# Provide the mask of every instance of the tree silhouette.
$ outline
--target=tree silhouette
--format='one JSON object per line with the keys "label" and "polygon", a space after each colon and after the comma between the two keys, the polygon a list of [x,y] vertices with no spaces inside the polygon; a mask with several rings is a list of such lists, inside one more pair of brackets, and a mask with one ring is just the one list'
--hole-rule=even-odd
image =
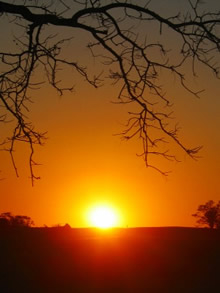
{"label": "tree silhouette", "polygon": [[30,227],[34,225],[34,223],[30,217],[22,215],[15,215],[15,216],[10,213],[11,212],[8,212],[0,214],[0,227]]}
{"label": "tree silhouette", "polygon": [[[220,47],[219,29],[220,19],[219,11],[213,11],[204,12],[201,7],[202,1],[185,0],[187,9],[176,14],[167,16],[167,13],[151,9],[151,1],[138,1],[110,0],[103,1],[97,0],[69,0],[65,1],[31,0],[10,1],[0,1],[0,17],[12,26],[15,35],[8,36],[12,43],[9,50],[0,49],[0,90],[1,114],[0,121],[4,123],[13,120],[15,124],[11,136],[5,139],[2,143],[5,149],[10,152],[11,157],[17,176],[18,172],[13,155],[17,142],[29,143],[30,149],[29,165],[32,182],[39,177],[35,174],[34,145],[43,145],[47,134],[36,130],[28,117],[29,104],[31,100],[32,90],[40,88],[44,75],[48,82],[61,95],[66,91],[72,91],[75,85],[63,86],[60,77],[60,70],[66,67],[71,67],[84,80],[94,87],[98,87],[102,85],[106,76],[115,84],[119,85],[118,102],[124,104],[130,103],[134,104],[134,111],[128,113],[129,117],[124,130],[120,135],[127,140],[136,137],[140,137],[143,147],[143,157],[147,167],[151,167],[166,175],[166,173],[152,163],[151,157],[159,156],[169,160],[177,160],[176,156],[166,147],[167,143],[173,141],[187,154],[194,159],[201,147],[186,147],[178,135],[179,127],[172,123],[171,99],[160,84],[163,73],[174,75],[184,89],[196,97],[200,93],[192,90],[185,79],[185,67],[191,61],[193,75],[196,76],[196,68],[199,63],[207,67],[218,77],[218,62]],[[77,38],[81,31],[85,31],[88,42],[86,46],[92,57],[100,61],[103,69],[100,74],[93,77],[85,65],[79,64],[77,54],[63,57],[62,50],[67,43],[71,45],[73,35]],[[64,38],[59,28],[71,30],[71,37]],[[178,42],[171,42],[174,37]],[[172,33],[172,38],[166,37]]]}
{"label": "tree silhouette", "polygon": [[216,204],[213,200],[210,200],[203,205],[199,205],[199,206],[196,213],[191,216],[198,218],[197,222],[199,225],[206,226],[208,225],[211,229],[216,228],[220,228],[220,202],[219,200]]}

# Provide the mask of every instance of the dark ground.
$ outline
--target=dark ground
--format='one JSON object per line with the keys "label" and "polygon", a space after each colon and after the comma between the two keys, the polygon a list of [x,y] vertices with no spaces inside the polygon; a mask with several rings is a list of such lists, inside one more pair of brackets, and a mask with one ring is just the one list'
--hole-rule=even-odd
{"label": "dark ground", "polygon": [[204,229],[184,228],[151,228],[115,229],[108,231],[103,231],[87,229],[55,228],[26,228],[14,229],[0,229],[0,293],[108,293],[140,293],[144,292],[155,293],[209,293],[220,292],[220,231]]}

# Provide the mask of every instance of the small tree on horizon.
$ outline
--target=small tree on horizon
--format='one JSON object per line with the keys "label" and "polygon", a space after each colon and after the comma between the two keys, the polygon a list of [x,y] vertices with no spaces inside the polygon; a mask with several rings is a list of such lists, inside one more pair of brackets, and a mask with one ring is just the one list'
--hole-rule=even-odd
{"label": "small tree on horizon", "polygon": [[7,212],[5,213],[1,213],[0,216],[0,228],[1,226],[8,227],[30,227],[34,226],[34,222],[33,221],[30,217],[22,215],[15,215],[15,216],[10,213],[11,212]]}
{"label": "small tree on horizon", "polygon": [[208,227],[212,229],[216,228],[219,229],[220,227],[220,202],[219,200],[216,204],[213,200],[209,200],[209,201],[202,205],[199,205],[199,206],[196,213],[191,215],[197,218],[197,223],[202,226],[210,226]]}

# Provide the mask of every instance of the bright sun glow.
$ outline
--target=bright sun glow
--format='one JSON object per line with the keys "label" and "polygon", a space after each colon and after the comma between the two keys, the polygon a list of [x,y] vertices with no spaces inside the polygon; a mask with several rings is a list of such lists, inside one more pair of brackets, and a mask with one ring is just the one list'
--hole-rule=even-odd
{"label": "bright sun glow", "polygon": [[89,213],[89,221],[91,225],[91,226],[104,229],[113,227],[118,226],[119,222],[119,220],[117,212],[112,207],[106,206],[95,206]]}

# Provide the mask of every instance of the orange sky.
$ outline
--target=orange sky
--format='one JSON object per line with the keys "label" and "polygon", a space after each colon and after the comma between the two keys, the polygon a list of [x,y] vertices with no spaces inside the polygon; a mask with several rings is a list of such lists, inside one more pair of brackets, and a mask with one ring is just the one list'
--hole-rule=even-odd
{"label": "orange sky", "polygon": [[[36,149],[36,160],[43,164],[35,169],[42,179],[36,182],[33,189],[28,178],[27,149],[23,145],[17,146],[16,157],[21,178],[16,178],[9,156],[5,153],[0,153],[2,176],[4,180],[0,181],[0,212],[10,211],[15,214],[22,214],[30,216],[34,221],[36,225],[52,225],[69,223],[73,227],[84,227],[89,225],[85,218],[85,211],[96,202],[110,203],[121,211],[122,219],[121,226],[194,226],[195,220],[191,215],[199,205],[210,199],[220,200],[220,187],[219,183],[220,167],[220,157],[219,153],[220,145],[220,102],[219,97],[220,87],[219,80],[215,80],[207,70],[199,70],[201,75],[199,80],[192,80],[192,84],[206,88],[206,92],[202,94],[199,101],[178,87],[176,82],[172,80],[166,80],[165,84],[170,93],[175,97],[175,114],[182,127],[181,136],[185,142],[192,146],[203,145],[201,153],[202,158],[196,162],[177,150],[179,156],[183,162],[178,164],[165,162],[159,162],[163,169],[173,171],[167,179],[151,169],[146,169],[143,160],[137,157],[135,153],[141,152],[141,146],[138,140],[127,142],[121,141],[119,137],[112,135],[123,130],[122,124],[127,118],[126,107],[110,103],[117,94],[116,89],[108,84],[99,89],[94,89],[78,80],[75,93],[69,93],[61,98],[51,89],[45,85],[40,91],[34,91],[35,103],[32,107],[33,111],[31,116],[35,122],[36,128],[48,132],[48,139],[44,147]],[[1,128],[2,135],[8,134],[4,124]]]}

